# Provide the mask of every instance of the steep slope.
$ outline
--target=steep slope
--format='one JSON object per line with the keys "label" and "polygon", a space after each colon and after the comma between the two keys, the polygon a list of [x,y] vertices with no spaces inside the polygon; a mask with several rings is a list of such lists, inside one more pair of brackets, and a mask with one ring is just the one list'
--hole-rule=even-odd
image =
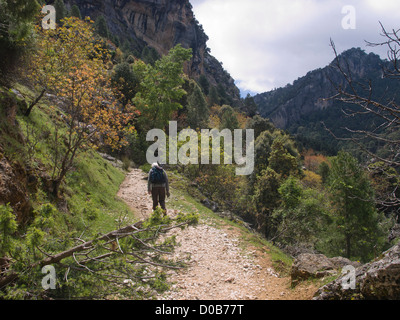
{"label": "steep slope", "polygon": [[184,47],[193,49],[193,57],[186,71],[189,76],[196,79],[201,75],[205,75],[210,84],[214,86],[221,85],[232,100],[234,105],[240,104],[240,93],[233,80],[218,61],[210,54],[206,44],[208,37],[195,17],[189,0],[120,0],[114,1],[108,0],[104,1],[94,0],[64,0],[68,8],[75,4],[80,8],[82,16],[89,16],[94,20],[102,14],[105,18],[111,33],[119,38],[121,43],[128,41],[133,51],[140,52],[147,46],[155,49],[161,55],[165,54],[173,47],[179,43]]}
{"label": "steep slope", "polygon": [[[339,142],[334,140],[323,127],[322,122],[339,137],[344,137],[347,133],[345,127],[356,129],[366,129],[375,119],[371,117],[365,117],[361,122],[359,118],[346,117],[342,110],[347,107],[343,103],[329,98],[333,96],[336,92],[332,83],[336,85],[344,85],[343,76],[333,67],[334,61],[329,66],[309,72],[306,76],[302,77],[283,88],[256,95],[254,99],[262,116],[268,118],[278,127],[286,130],[295,135],[305,146],[335,154],[340,146]],[[391,98],[397,94],[396,82],[383,78],[382,66],[388,67],[388,62],[381,60],[379,56],[372,53],[368,54],[359,48],[353,48],[342,53],[338,58],[347,62],[354,80],[366,83],[371,80],[374,91],[374,98],[379,100],[384,97]]]}

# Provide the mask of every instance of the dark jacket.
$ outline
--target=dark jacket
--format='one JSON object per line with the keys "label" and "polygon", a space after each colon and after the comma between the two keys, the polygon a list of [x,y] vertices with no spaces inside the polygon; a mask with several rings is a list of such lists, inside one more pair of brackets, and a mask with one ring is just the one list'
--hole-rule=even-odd
{"label": "dark jacket", "polygon": [[151,192],[152,188],[155,187],[162,187],[166,188],[166,191],[168,195],[169,193],[169,185],[168,178],[167,174],[164,169],[158,166],[155,166],[159,169],[163,170],[163,174],[165,178],[165,183],[159,184],[157,184],[151,183],[150,179],[150,175],[152,168],[149,172],[148,179],[148,192]]}

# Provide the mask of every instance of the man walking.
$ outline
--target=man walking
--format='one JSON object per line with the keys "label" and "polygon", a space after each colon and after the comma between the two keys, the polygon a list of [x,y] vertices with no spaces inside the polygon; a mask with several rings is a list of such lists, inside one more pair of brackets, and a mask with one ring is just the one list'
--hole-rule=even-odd
{"label": "man walking", "polygon": [[158,163],[154,163],[149,173],[148,180],[148,193],[152,195],[153,205],[153,210],[157,210],[156,209],[159,204],[163,210],[165,215],[166,212],[165,198],[170,196],[169,189],[169,185],[167,173],[165,171]]}

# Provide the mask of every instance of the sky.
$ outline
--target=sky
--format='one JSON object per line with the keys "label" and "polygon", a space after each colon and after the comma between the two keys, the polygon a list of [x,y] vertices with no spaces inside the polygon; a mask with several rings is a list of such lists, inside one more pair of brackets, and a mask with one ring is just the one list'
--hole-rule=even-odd
{"label": "sky", "polygon": [[233,78],[241,91],[242,96],[266,92],[286,85],[313,70],[327,66],[335,58],[329,39],[334,41],[338,54],[353,47],[359,47],[368,53],[373,52],[379,54],[383,59],[387,58],[387,46],[373,47],[367,46],[365,41],[376,43],[383,42],[381,23],[388,31],[400,29],[400,0],[190,0],[196,18],[202,26],[209,38],[207,45],[211,50],[211,54],[220,61]]}

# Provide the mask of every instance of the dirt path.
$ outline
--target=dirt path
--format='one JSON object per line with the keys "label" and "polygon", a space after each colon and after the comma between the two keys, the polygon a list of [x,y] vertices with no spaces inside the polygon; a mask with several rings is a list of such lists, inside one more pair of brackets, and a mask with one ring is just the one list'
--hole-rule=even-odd
{"label": "dirt path", "polygon": [[[169,276],[173,284],[171,290],[156,298],[170,300],[244,300],[248,299],[255,300],[300,300],[311,299],[317,288],[312,285],[301,285],[294,290],[290,288],[290,278],[280,277],[274,270],[268,255],[259,249],[241,245],[239,231],[229,226],[218,228],[211,226],[205,221],[194,227],[190,227],[184,230],[173,230],[179,245],[174,254],[174,258],[184,259],[188,264],[188,268],[178,271],[170,271]],[[141,170],[133,169],[127,176],[118,194],[132,209],[139,219],[146,218],[151,212],[151,198],[147,193],[147,177]],[[174,215],[177,211],[169,208],[168,215]]]}

